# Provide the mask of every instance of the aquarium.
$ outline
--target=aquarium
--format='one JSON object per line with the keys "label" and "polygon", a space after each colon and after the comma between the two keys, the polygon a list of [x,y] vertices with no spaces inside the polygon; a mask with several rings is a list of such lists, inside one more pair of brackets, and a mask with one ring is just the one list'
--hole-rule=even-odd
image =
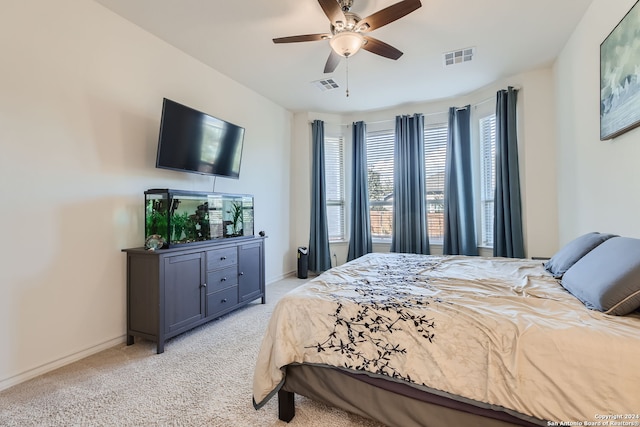
{"label": "aquarium", "polygon": [[250,237],[254,236],[254,212],[253,197],[249,195],[243,195],[220,193],[204,193],[164,189],[151,189],[145,192],[145,245],[151,248],[163,248],[227,238]]}

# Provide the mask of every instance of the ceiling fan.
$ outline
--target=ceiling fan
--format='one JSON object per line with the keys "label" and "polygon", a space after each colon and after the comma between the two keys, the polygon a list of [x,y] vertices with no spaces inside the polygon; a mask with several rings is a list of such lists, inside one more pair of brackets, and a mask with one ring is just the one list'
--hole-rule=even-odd
{"label": "ceiling fan", "polygon": [[405,0],[401,1],[361,19],[357,14],[350,12],[353,0],[318,0],[319,4],[330,21],[330,33],[309,34],[277,38],[272,39],[274,43],[286,43],[328,40],[332,49],[325,65],[324,73],[330,73],[334,71],[340,61],[341,57],[350,57],[362,48],[372,53],[395,60],[401,57],[403,53],[394,47],[365,34],[401,18],[422,6],[420,0]]}

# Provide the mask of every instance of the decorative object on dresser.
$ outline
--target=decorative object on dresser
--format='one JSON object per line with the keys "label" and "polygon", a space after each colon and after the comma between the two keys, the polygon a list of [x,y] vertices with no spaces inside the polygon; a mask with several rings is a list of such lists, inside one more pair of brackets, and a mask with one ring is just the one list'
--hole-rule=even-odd
{"label": "decorative object on dresser", "polygon": [[249,195],[187,191],[167,189],[150,189],[145,192],[145,239],[151,236],[162,238],[164,242],[163,248],[205,243],[221,239],[248,237],[254,237],[254,219],[253,196]]}

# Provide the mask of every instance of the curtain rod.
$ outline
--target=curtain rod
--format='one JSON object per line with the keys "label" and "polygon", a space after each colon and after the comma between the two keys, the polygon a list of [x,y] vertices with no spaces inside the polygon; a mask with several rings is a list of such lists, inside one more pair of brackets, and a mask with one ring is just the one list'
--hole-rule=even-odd
{"label": "curtain rod", "polygon": [[[391,118],[393,119],[388,119],[373,121],[365,121],[366,124],[377,124],[381,123],[394,122],[396,118]],[[445,111],[443,112],[423,113],[423,116],[442,115],[448,113]],[[330,125],[345,126],[350,126],[353,124],[351,123],[339,123],[325,122],[325,123]],[[313,121],[309,121],[309,123],[313,123]]]}
{"label": "curtain rod", "polygon": [[[496,100],[496,96],[493,96],[469,105],[475,108],[480,105]],[[384,119],[386,120],[368,121],[364,122],[367,124],[377,124],[381,123],[394,122],[396,119]],[[423,112],[423,116],[430,116],[443,114],[447,114],[449,111],[440,111],[442,112],[424,113]],[[353,123],[338,123],[326,122],[327,124],[336,126],[351,126]],[[509,86],[518,91],[522,88],[519,86]],[[459,111],[464,108],[458,108]],[[313,123],[313,121],[309,121],[309,123]]]}

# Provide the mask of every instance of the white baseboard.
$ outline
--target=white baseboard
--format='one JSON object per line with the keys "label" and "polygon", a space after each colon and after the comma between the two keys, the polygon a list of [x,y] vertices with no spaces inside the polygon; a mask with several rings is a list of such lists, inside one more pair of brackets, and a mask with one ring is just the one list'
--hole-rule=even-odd
{"label": "white baseboard", "polygon": [[292,276],[296,275],[296,272],[297,271],[293,270],[291,271],[275,277],[270,278],[265,280],[265,284],[268,285],[283,279],[292,277]]}
{"label": "white baseboard", "polygon": [[28,370],[5,379],[0,379],[0,391],[7,389],[13,386],[47,373],[59,368],[97,353],[120,344],[126,341],[126,335],[121,336],[91,347],[87,349],[80,351]]}

